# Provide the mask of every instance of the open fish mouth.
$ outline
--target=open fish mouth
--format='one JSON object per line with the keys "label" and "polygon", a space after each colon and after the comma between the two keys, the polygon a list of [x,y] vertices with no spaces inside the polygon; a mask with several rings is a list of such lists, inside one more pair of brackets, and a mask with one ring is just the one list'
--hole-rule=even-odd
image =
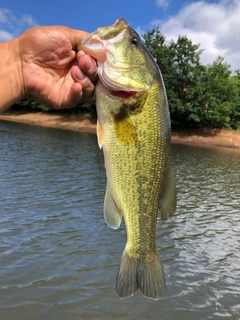
{"label": "open fish mouth", "polygon": [[109,90],[109,91],[112,96],[115,96],[119,98],[126,99],[127,99],[133,96],[138,92],[136,91],[129,91],[119,90],[113,91],[115,90]]}

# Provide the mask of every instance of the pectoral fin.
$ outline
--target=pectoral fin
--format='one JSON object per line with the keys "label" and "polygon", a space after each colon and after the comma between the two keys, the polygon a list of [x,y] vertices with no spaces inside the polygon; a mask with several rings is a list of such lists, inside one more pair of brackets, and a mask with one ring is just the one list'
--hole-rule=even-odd
{"label": "pectoral fin", "polygon": [[103,135],[103,131],[101,123],[98,118],[97,123],[97,133],[98,143],[100,150],[102,147],[104,142]]}
{"label": "pectoral fin", "polygon": [[137,134],[136,129],[129,116],[127,115],[123,116],[125,117],[118,119],[118,117],[115,121],[115,132],[119,142],[123,144],[132,146],[136,144],[137,138]]}
{"label": "pectoral fin", "polygon": [[104,217],[106,222],[108,226],[114,229],[118,229],[121,223],[122,219],[122,215],[119,211],[112,197],[108,188],[107,188],[105,196],[104,205]]}
{"label": "pectoral fin", "polygon": [[177,194],[175,180],[172,168],[170,174],[171,175],[169,175],[166,188],[166,193],[165,197],[163,201],[160,205],[158,213],[162,220],[166,220],[171,217],[174,213],[176,209],[176,198]]}

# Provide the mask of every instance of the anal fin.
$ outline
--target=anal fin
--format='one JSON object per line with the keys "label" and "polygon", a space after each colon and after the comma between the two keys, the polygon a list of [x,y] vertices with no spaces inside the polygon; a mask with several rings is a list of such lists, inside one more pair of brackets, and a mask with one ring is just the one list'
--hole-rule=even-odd
{"label": "anal fin", "polygon": [[119,211],[116,205],[108,188],[107,188],[105,196],[104,205],[104,217],[106,222],[108,226],[114,229],[118,229],[121,223],[122,219],[122,215]]}

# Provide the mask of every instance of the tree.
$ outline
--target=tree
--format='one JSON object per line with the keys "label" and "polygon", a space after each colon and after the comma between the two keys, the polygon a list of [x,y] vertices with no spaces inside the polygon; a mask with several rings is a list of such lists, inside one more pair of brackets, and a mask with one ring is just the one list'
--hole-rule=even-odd
{"label": "tree", "polygon": [[165,84],[168,97],[171,119],[173,124],[188,126],[208,126],[220,128],[240,128],[240,70],[238,70],[236,76],[231,76],[230,65],[224,61],[223,57],[219,57],[211,64],[204,66],[200,63],[200,56],[203,50],[200,50],[200,45],[193,44],[186,36],[179,36],[177,41],[172,40],[167,42],[165,37],[161,33],[159,29],[154,29],[143,36],[147,47],[154,57],[161,70]]}
{"label": "tree", "polygon": [[231,77],[231,72],[230,67],[231,67],[228,63],[224,62],[224,58],[219,56],[213,63],[207,66],[205,76],[203,77],[204,91],[203,93],[206,101],[206,105],[205,124],[212,127],[219,128],[230,128],[233,124],[232,119],[235,113],[234,111],[239,103],[239,91],[238,87],[239,81]]}
{"label": "tree", "polygon": [[230,123],[231,128],[236,129],[240,129],[240,70],[236,70],[236,75],[232,77],[231,78],[230,80],[233,84],[234,89],[234,93],[232,99],[233,105],[232,112],[231,116]]}
{"label": "tree", "polygon": [[[173,123],[178,124],[194,124],[200,122],[199,113],[199,98],[201,98],[199,93],[201,84],[200,80],[204,69],[200,62],[200,55],[202,51],[199,49],[200,45],[195,45],[185,36],[179,36],[176,42],[172,40],[169,44],[169,48],[171,52],[172,68],[172,75],[171,88],[174,93],[169,98],[169,105]],[[177,101],[176,105],[173,104]]]}
{"label": "tree", "polygon": [[195,100],[201,96],[198,94],[200,82],[200,79],[205,68],[200,64],[200,55],[202,50],[198,49],[200,45],[195,45],[185,36],[179,36],[176,42],[173,41],[167,42],[165,38],[161,33],[159,29],[155,30],[155,29],[144,35],[145,44],[154,57],[161,70],[166,88],[169,103],[169,107],[171,115],[172,123],[185,125],[187,123],[197,123],[201,120],[198,115],[199,110],[194,109],[199,105]]}

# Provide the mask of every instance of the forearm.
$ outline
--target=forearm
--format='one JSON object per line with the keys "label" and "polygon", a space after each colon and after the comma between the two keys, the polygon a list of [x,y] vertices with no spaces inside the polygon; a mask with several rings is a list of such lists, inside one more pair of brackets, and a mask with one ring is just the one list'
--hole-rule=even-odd
{"label": "forearm", "polygon": [[21,71],[22,69],[21,64],[21,60],[19,56],[18,38],[17,38],[7,42],[0,43],[0,53],[1,57],[0,62],[0,113],[7,109],[16,102],[21,99],[23,95],[22,80],[22,76]]}

